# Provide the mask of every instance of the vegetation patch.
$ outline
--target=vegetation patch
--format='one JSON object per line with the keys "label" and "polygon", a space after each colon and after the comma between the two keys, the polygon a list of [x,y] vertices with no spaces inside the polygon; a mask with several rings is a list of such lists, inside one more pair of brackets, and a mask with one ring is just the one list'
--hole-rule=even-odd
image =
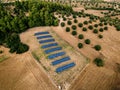
{"label": "vegetation patch", "polygon": [[40,59],[38,55],[37,57],[37,54],[34,52],[32,52],[32,55],[36,61],[37,59],[38,63]]}
{"label": "vegetation patch", "polygon": [[78,47],[79,49],[83,48],[83,44],[82,43],[78,43]]}
{"label": "vegetation patch", "polygon": [[104,66],[104,61],[100,58],[96,58],[95,57],[94,62],[98,67]]}
{"label": "vegetation patch", "polygon": [[101,50],[101,46],[99,45],[95,45],[94,48],[96,51],[100,51]]}
{"label": "vegetation patch", "polygon": [[9,57],[5,55],[1,55],[3,56],[0,56],[0,62],[1,62],[8,59]]}

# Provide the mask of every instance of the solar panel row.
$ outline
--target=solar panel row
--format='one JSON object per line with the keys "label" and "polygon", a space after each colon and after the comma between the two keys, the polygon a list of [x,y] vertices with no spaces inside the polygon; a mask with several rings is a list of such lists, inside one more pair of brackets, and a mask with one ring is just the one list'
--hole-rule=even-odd
{"label": "solar panel row", "polygon": [[55,41],[55,39],[46,39],[48,40],[42,40],[38,42],[41,44],[51,42]]}
{"label": "solar panel row", "polygon": [[39,39],[49,38],[53,37],[51,35],[48,35],[44,36],[40,36],[36,38]]}
{"label": "solar panel row", "polygon": [[70,60],[70,57],[68,56],[63,58],[52,62],[52,65],[56,65],[66,61]]}
{"label": "solar panel row", "polygon": [[43,32],[39,32],[35,33],[35,37],[37,35],[49,34],[49,32],[47,31]]}
{"label": "solar panel row", "polygon": [[59,73],[72,67],[76,65],[75,64],[73,61],[72,63],[59,67],[56,69],[56,72]]}
{"label": "solar panel row", "polygon": [[41,46],[42,49],[43,47],[43,49],[55,46],[59,46],[58,45],[57,43],[53,43],[49,44]]}
{"label": "solar panel row", "polygon": [[54,48],[52,48],[44,51],[46,52],[44,53],[48,54],[55,51],[62,50],[62,47],[56,47]]}
{"label": "solar panel row", "polygon": [[57,57],[65,55],[65,52],[61,52],[53,54],[52,54],[48,56],[48,59],[53,59]]}

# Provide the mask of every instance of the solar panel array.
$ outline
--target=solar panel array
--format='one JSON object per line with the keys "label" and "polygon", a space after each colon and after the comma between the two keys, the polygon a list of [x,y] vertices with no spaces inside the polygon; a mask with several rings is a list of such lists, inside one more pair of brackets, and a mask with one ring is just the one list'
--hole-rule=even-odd
{"label": "solar panel array", "polygon": [[52,52],[62,50],[62,47],[57,47],[53,48],[45,50],[45,53],[48,54]]}
{"label": "solar panel array", "polygon": [[40,36],[36,38],[39,39],[49,38],[53,37],[51,35],[48,35],[44,36]]}
{"label": "solar panel array", "polygon": [[38,42],[41,44],[50,42],[54,42],[56,40],[54,39],[48,39],[46,40],[42,40]]}
{"label": "solar panel array", "polygon": [[65,52],[60,52],[58,53],[52,54],[48,56],[48,59],[53,59],[58,57],[61,56],[65,55]]}
{"label": "solar panel array", "polygon": [[65,70],[67,70],[67,69],[72,67],[76,65],[75,64],[73,61],[72,63],[59,67],[56,69],[56,72],[59,73]]}
{"label": "solar panel array", "polygon": [[[35,33],[36,38],[38,39],[40,44],[45,44],[41,46],[42,49],[46,49],[43,51],[47,54],[49,54],[51,55],[48,55],[48,59],[51,59],[49,60],[53,59],[52,60],[58,58],[63,57],[60,59],[54,60],[52,63],[53,67],[55,64],[57,67],[58,64],[62,64],[62,63],[70,60],[70,57],[69,56],[65,56],[66,54],[63,50],[62,52],[62,47],[58,46],[58,43],[56,43],[54,38],[52,37],[48,31],[43,31],[45,32],[39,32]],[[61,66],[56,69],[57,74],[58,73],[63,72],[63,71],[68,69],[76,65],[75,64],[73,61],[72,63],[71,63],[64,65]],[[52,54],[49,53],[54,53]],[[58,52],[59,51],[61,52]]]}
{"label": "solar panel array", "polygon": [[66,61],[70,60],[70,57],[68,56],[63,58],[62,59],[56,60],[52,62],[52,65],[56,65]]}
{"label": "solar panel array", "polygon": [[35,33],[35,36],[40,35],[49,34],[49,32],[47,31],[43,32],[39,32]]}
{"label": "solar panel array", "polygon": [[58,45],[57,43],[50,43],[52,44],[47,44],[40,47],[43,48],[43,49],[55,46],[59,46]]}

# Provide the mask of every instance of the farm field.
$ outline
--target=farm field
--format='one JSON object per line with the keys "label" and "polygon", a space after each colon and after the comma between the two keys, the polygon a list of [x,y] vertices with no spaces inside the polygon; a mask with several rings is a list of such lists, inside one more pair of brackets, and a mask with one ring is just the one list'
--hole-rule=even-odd
{"label": "farm field", "polygon": [[39,1],[24,1],[22,2],[16,1],[12,3],[0,3],[0,38],[0,90],[120,90],[120,28],[120,2],[113,2],[93,1],[80,1],[76,0],[70,1],[52,1],[48,2],[44,1]]}
{"label": "farm field", "polygon": [[[57,90],[57,88],[52,83],[46,73],[43,69],[32,56],[30,52],[26,52],[28,53],[25,53],[21,55],[16,55],[14,54],[10,55],[9,59],[5,60],[4,62],[0,63],[0,90],[23,90],[21,89],[28,90],[34,90],[32,89],[39,90]],[[8,51],[5,47],[3,50],[5,51],[4,54],[7,54],[7,50]]]}

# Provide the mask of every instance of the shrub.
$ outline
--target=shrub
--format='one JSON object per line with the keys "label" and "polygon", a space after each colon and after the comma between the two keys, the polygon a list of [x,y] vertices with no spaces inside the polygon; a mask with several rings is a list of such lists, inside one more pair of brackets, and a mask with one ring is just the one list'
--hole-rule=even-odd
{"label": "shrub", "polygon": [[0,54],[4,53],[2,52],[4,51],[0,50]]}
{"label": "shrub", "polygon": [[103,35],[100,34],[100,35],[97,36],[101,39],[102,37],[103,39]]}
{"label": "shrub", "polygon": [[74,25],[72,25],[72,29],[75,30],[76,30],[77,27]]}
{"label": "shrub", "polygon": [[70,28],[68,27],[66,27],[66,32],[70,32]]}
{"label": "shrub", "polygon": [[103,23],[99,23],[99,26],[103,26]]}
{"label": "shrub", "polygon": [[63,21],[61,24],[61,27],[64,27],[65,25],[65,23]]}
{"label": "shrub", "polygon": [[17,49],[17,52],[15,53],[20,54],[29,50],[29,46],[25,45],[27,44],[20,43]]}
{"label": "shrub", "polygon": [[108,30],[108,29],[107,25],[105,28],[104,26],[104,30]]}
{"label": "shrub", "polygon": [[87,27],[91,30],[94,28],[92,27],[94,26],[90,25]]}
{"label": "shrub", "polygon": [[86,25],[88,24],[88,21],[86,21],[82,22]]}
{"label": "shrub", "polygon": [[63,20],[64,21],[68,20],[64,17]]}
{"label": "shrub", "polygon": [[100,67],[100,66],[104,66],[104,61],[100,58],[95,58],[94,61],[95,64]]}
{"label": "shrub", "polygon": [[92,20],[89,20],[89,23],[92,23]]}
{"label": "shrub", "polygon": [[68,22],[67,20],[67,24],[70,25],[73,23],[69,20]]}
{"label": "shrub", "polygon": [[73,18],[76,18],[76,15],[73,15]]}
{"label": "shrub", "polygon": [[88,39],[86,39],[85,42],[86,44],[90,44],[92,42]]}
{"label": "shrub", "polygon": [[108,24],[111,26],[114,24],[110,23]]}
{"label": "shrub", "polygon": [[102,31],[105,29],[101,28],[99,30],[100,32],[104,32]]}
{"label": "shrub", "polygon": [[78,34],[77,33],[76,31],[72,31],[72,35],[74,36]]}
{"label": "shrub", "polygon": [[107,25],[107,22],[104,22],[104,25]]}
{"label": "shrub", "polygon": [[98,24],[96,24],[93,26],[97,28],[98,26]]}
{"label": "shrub", "polygon": [[82,43],[78,43],[78,48],[80,48],[78,49],[83,48],[83,44]]}
{"label": "shrub", "polygon": [[74,23],[77,23],[79,21],[76,19],[74,19]]}
{"label": "shrub", "polygon": [[83,24],[81,23],[78,24],[79,27],[83,27]]}
{"label": "shrub", "polygon": [[84,26],[82,30],[84,31],[87,31],[87,28],[85,27]]}
{"label": "shrub", "polygon": [[94,28],[93,33],[97,34],[98,33],[98,29],[95,29]]}
{"label": "shrub", "polygon": [[95,45],[94,47],[96,51],[100,51],[101,50],[101,46],[99,45]]}
{"label": "shrub", "polygon": [[119,31],[120,31],[120,26],[116,26],[116,30]]}
{"label": "shrub", "polygon": [[81,39],[85,38],[84,37],[83,34],[79,34],[78,38]]}

